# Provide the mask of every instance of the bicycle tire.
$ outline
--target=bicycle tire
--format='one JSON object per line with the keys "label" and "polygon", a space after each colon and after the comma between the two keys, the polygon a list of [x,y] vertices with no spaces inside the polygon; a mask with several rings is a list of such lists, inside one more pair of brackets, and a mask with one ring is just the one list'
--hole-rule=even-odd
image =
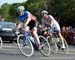
{"label": "bicycle tire", "polygon": [[[41,54],[45,56],[49,56],[51,52],[50,46],[47,40],[44,36],[40,35],[39,34],[39,39],[42,46],[43,47],[39,50]],[[45,49],[45,47],[46,47],[46,48]]]}
{"label": "bicycle tire", "polygon": [[54,37],[48,36],[47,39],[49,43],[51,48],[51,52],[53,53],[57,53],[58,52],[58,48],[57,43],[55,40],[57,39],[51,39]]}
{"label": "bicycle tire", "polygon": [[66,53],[70,52],[69,51],[69,49],[67,41],[66,42],[65,38],[63,38],[64,40],[65,47],[66,47],[63,51]]}
{"label": "bicycle tire", "polygon": [[58,44],[59,48],[60,46],[60,50],[61,50],[65,53],[69,52],[69,49],[67,41],[66,41],[64,37],[63,39],[65,46],[64,50],[63,48],[62,50],[61,45],[62,44],[60,40]]}
{"label": "bicycle tire", "polygon": [[[29,45],[30,44],[30,46],[28,46],[28,49],[27,48],[26,46],[25,47],[23,47],[23,43],[22,43],[22,46],[20,46],[20,37],[23,38],[23,35],[21,34],[21,35],[18,35],[18,37],[17,37],[17,45],[18,45],[18,47],[21,53],[23,54],[24,56],[29,57],[33,55],[33,52],[34,52],[34,48],[33,48],[32,42],[29,39],[27,39]],[[24,48],[25,50],[22,50],[22,48]],[[32,51],[30,53],[28,53],[29,51]],[[31,50],[28,50],[28,49],[31,49]],[[27,52],[26,49],[27,49]],[[32,46],[30,47],[30,46]],[[25,51],[26,51],[26,52]]]}
{"label": "bicycle tire", "polygon": [[0,48],[2,48],[3,44],[2,38],[0,36]]}

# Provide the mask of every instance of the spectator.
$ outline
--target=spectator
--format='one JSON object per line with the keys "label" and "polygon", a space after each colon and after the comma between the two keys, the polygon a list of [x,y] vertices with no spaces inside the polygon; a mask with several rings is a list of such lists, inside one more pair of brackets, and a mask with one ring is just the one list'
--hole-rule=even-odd
{"label": "spectator", "polygon": [[4,21],[4,19],[2,15],[0,15],[0,22]]}
{"label": "spectator", "polygon": [[64,25],[61,30],[62,35],[65,39],[65,35],[66,29]]}

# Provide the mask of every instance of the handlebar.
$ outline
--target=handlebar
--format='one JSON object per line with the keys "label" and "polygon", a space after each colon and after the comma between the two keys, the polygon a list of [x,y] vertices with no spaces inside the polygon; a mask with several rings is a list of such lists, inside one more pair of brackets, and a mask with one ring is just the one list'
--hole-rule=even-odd
{"label": "handlebar", "polygon": [[50,27],[45,28],[47,29],[41,29],[44,31],[48,31],[52,28]]}

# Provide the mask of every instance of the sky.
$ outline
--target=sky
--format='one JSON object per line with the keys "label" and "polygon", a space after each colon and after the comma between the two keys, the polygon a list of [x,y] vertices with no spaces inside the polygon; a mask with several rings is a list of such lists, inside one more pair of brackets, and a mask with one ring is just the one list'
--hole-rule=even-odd
{"label": "sky", "polygon": [[27,0],[0,0],[0,6],[5,3],[11,4],[14,3],[20,3],[25,1]]}

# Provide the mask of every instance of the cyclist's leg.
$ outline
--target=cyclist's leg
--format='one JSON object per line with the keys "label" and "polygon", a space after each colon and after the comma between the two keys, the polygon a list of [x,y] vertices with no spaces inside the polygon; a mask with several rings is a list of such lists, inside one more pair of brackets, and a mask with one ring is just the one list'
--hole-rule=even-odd
{"label": "cyclist's leg", "polygon": [[62,43],[62,44],[61,48],[65,48],[64,41],[64,40],[60,32],[58,32],[58,35]]}
{"label": "cyclist's leg", "polygon": [[53,31],[54,29],[56,31],[58,36],[59,36],[60,39],[62,44],[61,47],[61,48],[65,48],[64,40],[61,34],[60,27],[58,23],[55,27],[54,25]]}
{"label": "cyclist's leg", "polygon": [[33,34],[36,39],[38,43],[39,45],[40,43],[39,38],[37,33],[37,29],[35,27],[33,30]]}
{"label": "cyclist's leg", "polygon": [[61,36],[61,31],[59,30],[57,30],[57,34],[60,39],[62,44],[61,47],[61,48],[65,48],[64,40],[62,34]]}
{"label": "cyclist's leg", "polygon": [[23,42],[23,46],[26,46],[28,42],[27,41],[26,37],[28,34],[28,30],[29,28],[30,27],[26,26],[24,31],[23,32],[24,37]]}
{"label": "cyclist's leg", "polygon": [[37,22],[32,20],[31,20],[29,24],[27,25],[29,26],[32,33],[34,37],[34,39],[35,37],[37,41],[39,46],[40,46],[40,42],[37,32],[37,24],[36,26]]}
{"label": "cyclist's leg", "polygon": [[38,43],[38,45],[40,45],[40,41],[38,36],[36,27],[31,30],[34,37],[37,41]]}

